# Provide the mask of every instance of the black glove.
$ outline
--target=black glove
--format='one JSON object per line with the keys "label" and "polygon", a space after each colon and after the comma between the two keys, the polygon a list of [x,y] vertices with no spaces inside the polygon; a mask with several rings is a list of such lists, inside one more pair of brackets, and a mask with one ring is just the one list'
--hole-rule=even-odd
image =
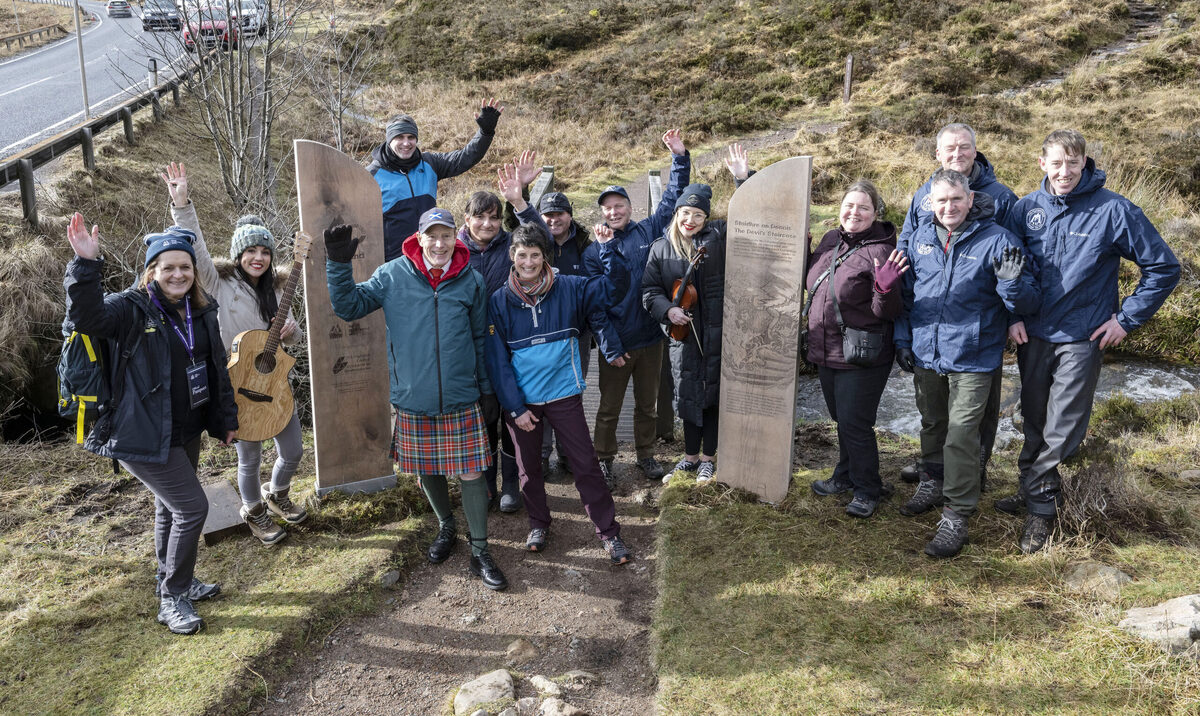
{"label": "black glove", "polygon": [[1023,252],[1018,247],[1008,247],[1003,250],[1001,259],[993,259],[993,266],[995,275],[998,280],[1012,280],[1019,277],[1025,262],[1025,258]]}
{"label": "black glove", "polygon": [[352,226],[344,224],[325,229],[323,233],[328,259],[340,263],[350,263],[354,256],[360,239],[352,237]]}
{"label": "black glove", "polygon": [[915,368],[915,356],[910,348],[902,347],[897,346],[895,350],[895,359],[898,366],[905,372],[913,373]]}
{"label": "black glove", "polygon": [[491,136],[495,134],[496,127],[501,114],[497,108],[490,106],[484,106],[481,110],[479,116],[477,116],[476,121],[484,135]]}
{"label": "black glove", "polygon": [[500,419],[500,404],[495,394],[482,394],[479,401],[485,423],[489,425],[495,424]]}

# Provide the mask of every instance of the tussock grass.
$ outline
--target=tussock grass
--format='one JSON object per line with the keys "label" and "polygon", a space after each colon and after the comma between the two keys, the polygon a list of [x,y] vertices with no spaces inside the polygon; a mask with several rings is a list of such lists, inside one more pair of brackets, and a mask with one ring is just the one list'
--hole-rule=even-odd
{"label": "tussock grass", "polygon": [[[305,525],[289,528],[290,537],[276,548],[265,549],[249,536],[228,539],[211,548],[202,546],[197,575],[223,583],[223,596],[198,606],[209,625],[195,637],[174,637],[154,621],[153,502],[147,490],[127,474],[113,476],[108,463],[69,445],[0,445],[0,503],[0,630],[0,711],[25,714],[240,713],[263,702],[267,689],[292,660],[321,641],[339,619],[375,608],[382,597],[375,578],[391,568],[404,568],[405,555],[395,552],[423,528],[417,516],[425,503],[412,485],[365,498],[340,496],[325,501]],[[233,479],[237,465],[229,450],[213,449],[202,454],[201,474]],[[311,450],[294,489],[301,497],[312,488]]]}
{"label": "tussock grass", "polygon": [[[1195,591],[1194,575],[1200,564],[1195,531],[1175,524],[1169,539],[1125,521],[1119,542],[1061,527],[1051,550],[1025,558],[1015,548],[1022,522],[987,508],[991,499],[1014,489],[1016,447],[997,453],[992,473],[997,484],[971,520],[971,542],[958,559],[932,560],[919,552],[932,532],[937,516],[901,517],[894,508],[911,490],[906,487],[870,521],[846,517],[838,500],[812,496],[807,483],[827,476],[836,454],[828,424],[802,425],[793,488],[777,507],[762,505],[720,485],[695,486],[690,480],[674,480],[664,492],[659,526],[660,596],[653,627],[662,711],[669,714],[920,713],[1190,713],[1200,705],[1200,663],[1171,658],[1115,629],[1123,610]],[[1118,402],[1098,409],[1098,440],[1134,424],[1153,426],[1124,434],[1128,445],[1195,453],[1194,427],[1185,419],[1196,407],[1195,397],[1140,409]],[[1068,592],[1060,580],[1074,563],[1094,559],[1118,567],[1136,578],[1114,602]],[[1117,466],[1133,492],[1164,514],[1178,505],[1195,512],[1200,500],[1193,487],[1163,482],[1154,489],[1134,477],[1138,459]],[[882,471],[891,475],[911,455],[912,441],[881,436]],[[1169,473],[1182,455],[1163,469]]]}

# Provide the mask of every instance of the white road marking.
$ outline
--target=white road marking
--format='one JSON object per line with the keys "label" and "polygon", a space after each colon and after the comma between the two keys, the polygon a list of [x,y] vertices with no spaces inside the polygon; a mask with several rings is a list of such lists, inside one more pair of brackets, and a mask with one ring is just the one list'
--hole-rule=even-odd
{"label": "white road marking", "polygon": [[11,90],[1,93],[0,96],[1,97],[18,92],[32,86],[36,85],[54,78],[54,76],[47,76],[45,78],[31,82]]}

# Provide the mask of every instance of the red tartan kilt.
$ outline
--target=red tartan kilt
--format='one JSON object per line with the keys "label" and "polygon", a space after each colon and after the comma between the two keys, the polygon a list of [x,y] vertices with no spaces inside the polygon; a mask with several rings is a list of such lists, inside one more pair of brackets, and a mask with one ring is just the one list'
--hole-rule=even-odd
{"label": "red tartan kilt", "polygon": [[486,428],[480,407],[476,404],[461,411],[434,416],[418,415],[397,411],[392,443],[391,458],[398,462],[398,472],[419,475],[448,475],[479,472],[487,469],[491,464]]}

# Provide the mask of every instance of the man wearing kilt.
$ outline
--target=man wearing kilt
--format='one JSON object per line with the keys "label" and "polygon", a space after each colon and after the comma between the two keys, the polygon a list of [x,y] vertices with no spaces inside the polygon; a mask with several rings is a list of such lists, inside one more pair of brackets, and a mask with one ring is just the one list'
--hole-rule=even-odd
{"label": "man wearing kilt", "polygon": [[418,231],[404,240],[402,257],[382,264],[366,282],[354,284],[351,264],[358,242],[350,226],[338,225],[325,230],[328,287],[335,315],[349,322],[383,308],[389,345],[391,401],[397,412],[391,451],[401,473],[416,474],[441,527],[427,554],[434,564],[446,560],[457,541],[456,521],[451,510],[447,474],[460,474],[463,510],[469,527],[470,571],[492,590],[506,589],[508,580],[489,554],[487,542],[488,493],[480,474],[490,466],[486,425],[499,419],[499,406],[485,368],[484,344],[487,331],[487,299],[483,277],[468,266],[468,248],[456,239],[454,219],[448,210],[433,207],[421,216]]}

